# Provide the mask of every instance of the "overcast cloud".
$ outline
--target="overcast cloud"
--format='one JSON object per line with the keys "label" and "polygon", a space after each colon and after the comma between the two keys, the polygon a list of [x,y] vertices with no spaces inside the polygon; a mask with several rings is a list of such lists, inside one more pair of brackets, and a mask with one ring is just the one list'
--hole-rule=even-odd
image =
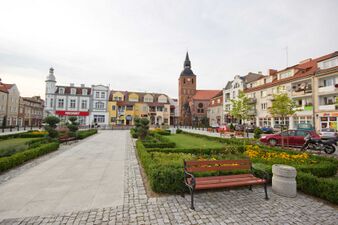
{"label": "overcast cloud", "polygon": [[338,1],[228,1],[222,0],[218,1],[150,0],[121,1],[101,0],[96,1],[88,0],[0,0],[0,76],[5,83],[17,83],[22,96],[40,95],[44,96],[44,81],[50,66],[54,67],[58,84],[110,84],[110,89],[156,92],[163,92],[177,98],[177,87],[179,74],[182,70],[186,50],[189,50],[193,71],[198,76],[197,84],[199,89],[220,89],[237,74],[244,75],[251,71],[256,72],[261,70],[264,74],[270,68],[282,69],[286,66],[285,46],[288,46],[289,58],[289,65],[295,64],[306,58],[317,57],[338,50]]}

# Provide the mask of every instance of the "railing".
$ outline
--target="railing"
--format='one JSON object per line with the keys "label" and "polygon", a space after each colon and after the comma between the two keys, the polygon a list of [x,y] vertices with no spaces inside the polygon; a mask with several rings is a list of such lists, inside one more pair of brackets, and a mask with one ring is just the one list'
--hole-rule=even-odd
{"label": "railing", "polygon": [[319,93],[326,92],[335,92],[336,87],[333,85],[331,86],[329,86],[319,87],[318,91]]}
{"label": "railing", "polygon": [[336,105],[334,104],[330,105],[319,105],[319,110],[328,111],[332,111],[336,110]]}
{"label": "railing", "polygon": [[312,90],[307,90],[299,91],[295,91],[293,90],[291,94],[293,96],[300,96],[308,94],[311,94],[312,92]]}

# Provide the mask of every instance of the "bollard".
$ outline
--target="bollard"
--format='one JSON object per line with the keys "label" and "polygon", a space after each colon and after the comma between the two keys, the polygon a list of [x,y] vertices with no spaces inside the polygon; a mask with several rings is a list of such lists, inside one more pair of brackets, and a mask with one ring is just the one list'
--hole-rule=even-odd
{"label": "bollard", "polygon": [[286,197],[296,197],[297,193],[297,191],[296,176],[297,172],[295,168],[290,166],[280,164],[276,164],[272,166],[272,171],[273,175],[272,180],[272,191],[277,194]]}

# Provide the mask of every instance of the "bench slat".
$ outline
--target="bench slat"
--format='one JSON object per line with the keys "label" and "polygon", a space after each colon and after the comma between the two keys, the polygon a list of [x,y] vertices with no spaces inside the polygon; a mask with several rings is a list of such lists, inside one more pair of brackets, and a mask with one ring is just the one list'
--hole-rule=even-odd
{"label": "bench slat", "polygon": [[215,188],[232,187],[242,186],[257,185],[266,183],[266,180],[257,178],[258,179],[245,180],[241,180],[229,182],[215,183],[199,184],[197,183],[195,187],[196,190],[205,189]]}

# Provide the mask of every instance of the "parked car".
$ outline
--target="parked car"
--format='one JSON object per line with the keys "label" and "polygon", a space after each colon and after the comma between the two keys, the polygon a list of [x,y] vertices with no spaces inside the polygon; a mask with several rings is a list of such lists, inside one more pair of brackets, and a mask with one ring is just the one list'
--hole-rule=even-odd
{"label": "parked car", "polygon": [[240,124],[237,124],[235,127],[235,131],[244,131],[244,125]]}
{"label": "parked car", "polygon": [[217,131],[218,133],[228,131],[230,131],[230,128],[225,125],[220,125],[217,129]]}
{"label": "parked car", "polygon": [[319,134],[322,139],[337,139],[338,137],[338,135],[337,130],[336,130],[332,128],[323,128],[322,128],[320,133],[319,131]]}
{"label": "parked car", "polygon": [[263,133],[268,134],[272,134],[273,132],[273,128],[271,127],[265,126],[267,127],[262,127],[261,129]]}
{"label": "parked car", "polygon": [[299,130],[288,130],[275,134],[267,134],[260,138],[260,141],[263,143],[271,145],[271,146],[282,145],[282,141],[283,141],[285,146],[287,146],[302,147],[305,142],[304,138],[309,134],[310,134],[311,138],[316,139],[320,139],[320,137],[315,131]]}

